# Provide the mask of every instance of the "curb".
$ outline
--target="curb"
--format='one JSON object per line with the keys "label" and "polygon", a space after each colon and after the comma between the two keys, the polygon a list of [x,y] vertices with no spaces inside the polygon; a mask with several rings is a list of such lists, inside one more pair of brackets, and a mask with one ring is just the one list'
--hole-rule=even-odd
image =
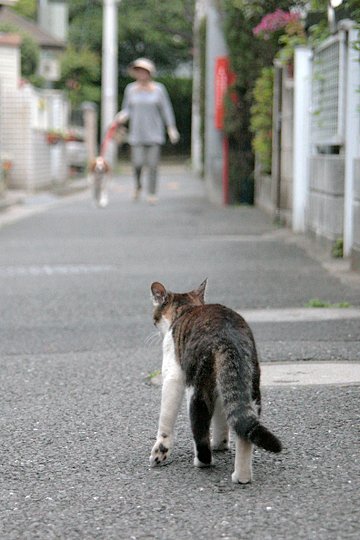
{"label": "curb", "polygon": [[5,211],[10,208],[14,206],[18,206],[24,204],[24,202],[25,196],[17,196],[13,197],[8,195],[1,199],[0,200],[0,213]]}

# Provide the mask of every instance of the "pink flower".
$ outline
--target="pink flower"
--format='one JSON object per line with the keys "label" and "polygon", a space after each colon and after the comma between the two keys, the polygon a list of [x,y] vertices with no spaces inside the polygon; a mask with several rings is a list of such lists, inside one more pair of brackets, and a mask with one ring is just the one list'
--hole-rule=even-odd
{"label": "pink flower", "polygon": [[267,14],[262,18],[260,22],[253,30],[253,35],[262,37],[265,39],[270,39],[271,34],[285,27],[290,23],[298,22],[300,18],[299,13],[293,13],[284,11],[281,9],[277,9],[275,12]]}

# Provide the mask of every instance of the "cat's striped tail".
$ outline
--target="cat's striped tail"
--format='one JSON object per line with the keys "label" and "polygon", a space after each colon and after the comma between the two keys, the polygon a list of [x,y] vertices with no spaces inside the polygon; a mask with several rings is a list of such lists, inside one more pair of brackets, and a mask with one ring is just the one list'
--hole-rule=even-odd
{"label": "cat's striped tail", "polygon": [[[244,410],[239,404],[236,408],[224,406],[227,413],[227,417],[229,425],[239,437],[250,440],[253,444],[270,452],[277,453],[281,452],[282,448],[280,440],[269,430],[265,426],[261,424],[255,412],[251,412],[247,410],[244,415]],[[229,409],[231,409],[230,415],[229,413]]]}
{"label": "cat's striped tail", "polygon": [[235,350],[229,346],[226,350],[221,351],[217,358],[217,380],[225,411],[229,427],[233,429],[238,436],[242,438],[250,441],[257,446],[271,452],[278,453],[283,449],[280,440],[260,422],[257,406],[252,398],[253,392],[253,375],[254,365],[251,360],[253,351],[251,345],[248,349],[243,341],[240,355],[238,349]]}
{"label": "cat's striped tail", "polygon": [[282,451],[282,446],[280,440],[271,432],[264,426],[259,422],[246,433],[246,437],[257,446],[271,452],[278,453]]}

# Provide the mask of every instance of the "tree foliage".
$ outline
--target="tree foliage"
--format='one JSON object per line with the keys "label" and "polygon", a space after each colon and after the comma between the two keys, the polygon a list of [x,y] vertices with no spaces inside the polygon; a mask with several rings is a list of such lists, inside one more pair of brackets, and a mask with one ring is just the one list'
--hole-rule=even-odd
{"label": "tree foliage", "polygon": [[91,101],[96,103],[100,101],[100,65],[98,56],[93,52],[88,49],[83,49],[77,52],[71,45],[62,57],[61,68],[61,79],[60,83],[67,91],[71,102],[75,109],[84,101]]}
{"label": "tree foliage", "polygon": [[139,56],[150,57],[161,70],[173,70],[179,63],[191,60],[193,39],[192,29],[193,25],[194,0],[174,0],[166,3],[166,9],[163,3],[156,0],[123,0],[119,7],[119,57],[120,65],[123,69],[130,61]]}
{"label": "tree foliage", "polygon": [[[163,3],[156,0],[122,0],[118,6],[118,21],[119,65],[121,71],[125,71],[128,64],[138,56],[148,56],[154,61],[160,70],[173,69],[182,62],[190,60],[192,55],[192,26],[194,7],[194,0],[174,0],[166,3],[166,10]],[[79,50],[84,46],[96,53],[100,55],[102,43],[102,10],[103,4],[101,0],[69,0],[69,41],[74,48]]]}
{"label": "tree foliage", "polygon": [[17,1],[13,8],[18,14],[29,19],[36,20],[37,10],[37,1],[35,0],[17,0]]}
{"label": "tree foliage", "polygon": [[102,26],[103,0],[69,0],[69,26],[68,41],[71,47],[76,50],[80,50],[86,48],[99,55],[100,59],[102,42]]}

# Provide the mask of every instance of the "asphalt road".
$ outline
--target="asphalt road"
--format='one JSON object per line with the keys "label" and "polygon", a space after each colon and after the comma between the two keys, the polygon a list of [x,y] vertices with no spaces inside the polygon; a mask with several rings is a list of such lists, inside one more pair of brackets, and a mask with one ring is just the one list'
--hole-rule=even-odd
{"label": "asphalt road", "polygon": [[[223,303],[238,310],[299,308],[314,298],[360,306],[360,287],[339,280],[299,246],[290,233],[278,229],[257,209],[242,207],[225,209],[211,206],[203,196],[203,186],[181,167],[163,171],[159,205],[150,208],[145,201],[132,204],[130,179],[123,175],[112,187],[109,208],[96,210],[86,193],[32,213],[37,198],[28,201],[29,215],[0,228],[0,295],[1,431],[0,538],[6,540],[29,539],[298,539],[354,539],[359,537],[359,385],[329,385],[265,387],[263,391],[264,422],[283,440],[284,452],[275,456],[259,450],[254,454],[254,484],[244,487],[231,484],[234,451],[217,455],[214,468],[196,470],[192,465],[192,441],[184,407],[178,422],[177,443],[168,466],[150,470],[147,459],[156,433],[161,388],[150,383],[148,376],[161,367],[161,346],[151,323],[150,282],[158,280],[174,290],[185,291],[209,279],[208,301]],[[254,322],[253,326],[263,362],[316,360],[360,362],[359,321],[345,316],[339,320]]]}

